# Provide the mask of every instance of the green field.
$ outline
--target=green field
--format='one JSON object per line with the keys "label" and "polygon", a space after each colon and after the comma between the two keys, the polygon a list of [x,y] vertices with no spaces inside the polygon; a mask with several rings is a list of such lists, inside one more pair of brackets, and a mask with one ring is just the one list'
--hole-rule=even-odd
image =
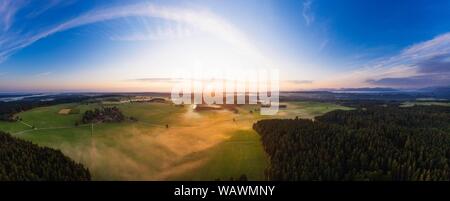
{"label": "green field", "polygon": [[279,115],[286,116],[290,118],[294,118],[297,116],[300,118],[308,119],[312,119],[313,118],[334,110],[350,110],[351,108],[331,103],[314,102],[308,101],[304,101],[300,102],[290,102],[285,105],[289,106],[285,109],[281,109],[279,113]]}
{"label": "green field", "polygon": [[405,102],[400,105],[400,107],[405,107],[422,106],[450,106],[450,102],[444,102],[428,101],[417,101],[413,102]]}
{"label": "green field", "polygon": [[253,130],[241,130],[234,132],[231,138],[221,143],[216,146],[198,153],[194,153],[185,158],[188,160],[194,160],[200,158],[207,157],[212,158],[196,170],[186,174],[175,175],[169,178],[169,180],[209,180],[213,179],[228,180],[232,177],[236,180],[241,174],[245,174],[249,179],[264,180],[264,169],[268,164],[263,150],[260,144],[259,137]]}
{"label": "green field", "polygon": [[[257,133],[252,130],[252,124],[259,119],[268,118],[310,118],[335,109],[350,109],[338,105],[327,103],[303,102],[289,102],[286,109],[281,109],[278,116],[259,116],[258,107],[253,105],[240,106],[237,113],[226,110],[195,112],[188,106],[181,107],[166,103],[135,103],[115,104],[125,115],[137,118],[137,122],[128,121],[121,123],[107,123],[75,126],[75,122],[80,121],[83,113],[87,110],[105,106],[100,103],[84,104],[66,104],[37,108],[17,114],[22,120],[21,122],[0,122],[0,130],[11,133],[17,137],[31,141],[37,144],[59,149],[65,154],[73,159],[86,165],[92,173],[94,180],[208,180],[237,178],[244,173],[251,180],[264,180],[264,171],[268,163]],[[63,109],[71,109],[78,112],[64,115],[57,113]]]}

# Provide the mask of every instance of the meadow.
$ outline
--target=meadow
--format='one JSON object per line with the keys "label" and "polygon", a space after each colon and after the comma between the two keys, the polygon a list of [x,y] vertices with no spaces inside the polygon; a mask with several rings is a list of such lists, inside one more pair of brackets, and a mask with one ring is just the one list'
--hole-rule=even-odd
{"label": "meadow", "polygon": [[409,101],[401,104],[400,107],[405,107],[422,106],[450,106],[450,102],[442,101],[443,102],[431,101]]}
{"label": "meadow", "polygon": [[[226,110],[202,111],[195,111],[189,106],[178,106],[168,103],[128,103],[111,105],[99,103],[82,103],[64,104],[37,108],[17,114],[23,121],[17,122],[0,122],[0,129],[20,138],[31,141],[39,145],[60,149],[66,155],[88,167],[94,180],[228,180],[232,177],[237,178],[244,174],[251,180],[264,180],[264,169],[268,166],[268,161],[261,144],[259,136],[251,127],[259,119],[272,118],[312,118],[332,110],[349,108],[329,103],[303,102],[289,102],[286,109],[281,109],[277,116],[260,116],[256,105],[244,105],[237,108],[238,112]],[[138,121],[127,121],[120,123],[102,123],[90,125],[74,125],[81,119],[83,112],[103,106],[117,106],[127,117],[136,117]],[[75,112],[61,115],[60,111],[67,109]]]}

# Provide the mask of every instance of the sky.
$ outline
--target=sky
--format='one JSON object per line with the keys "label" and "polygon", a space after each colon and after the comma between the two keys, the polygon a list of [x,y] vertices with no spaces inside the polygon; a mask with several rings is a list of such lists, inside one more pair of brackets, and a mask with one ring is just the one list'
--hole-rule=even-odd
{"label": "sky", "polygon": [[308,90],[330,88],[384,87],[415,89],[426,87],[450,85],[450,1],[444,0],[364,0],[244,0],[152,0],[0,0],[0,92],[8,92],[131,91],[170,91],[175,73],[198,70],[220,72],[233,72],[237,74],[255,69],[279,69],[281,90]]}

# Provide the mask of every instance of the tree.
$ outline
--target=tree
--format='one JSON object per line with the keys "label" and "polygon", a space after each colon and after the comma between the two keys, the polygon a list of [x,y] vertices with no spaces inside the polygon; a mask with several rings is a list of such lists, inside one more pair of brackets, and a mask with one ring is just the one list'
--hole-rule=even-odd
{"label": "tree", "polygon": [[246,175],[244,174],[243,174],[240,176],[238,181],[248,181],[248,179]]}

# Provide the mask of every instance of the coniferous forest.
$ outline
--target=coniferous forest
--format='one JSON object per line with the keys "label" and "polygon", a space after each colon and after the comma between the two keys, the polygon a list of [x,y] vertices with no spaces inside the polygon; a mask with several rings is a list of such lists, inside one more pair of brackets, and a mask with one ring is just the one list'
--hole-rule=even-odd
{"label": "coniferous forest", "polygon": [[0,181],[83,181],[90,180],[91,176],[88,170],[80,164],[75,162],[61,153],[61,151],[45,147],[40,147],[30,142],[14,138],[8,134],[0,132]]}
{"label": "coniferous forest", "polygon": [[419,106],[404,108],[396,106],[376,106],[348,111],[334,111],[312,120],[297,119],[283,120],[278,119],[262,120],[254,124],[253,128],[260,134],[264,148],[270,159],[271,165],[266,171],[267,178],[271,180],[396,180],[426,181],[450,180],[450,108],[435,106]]}

